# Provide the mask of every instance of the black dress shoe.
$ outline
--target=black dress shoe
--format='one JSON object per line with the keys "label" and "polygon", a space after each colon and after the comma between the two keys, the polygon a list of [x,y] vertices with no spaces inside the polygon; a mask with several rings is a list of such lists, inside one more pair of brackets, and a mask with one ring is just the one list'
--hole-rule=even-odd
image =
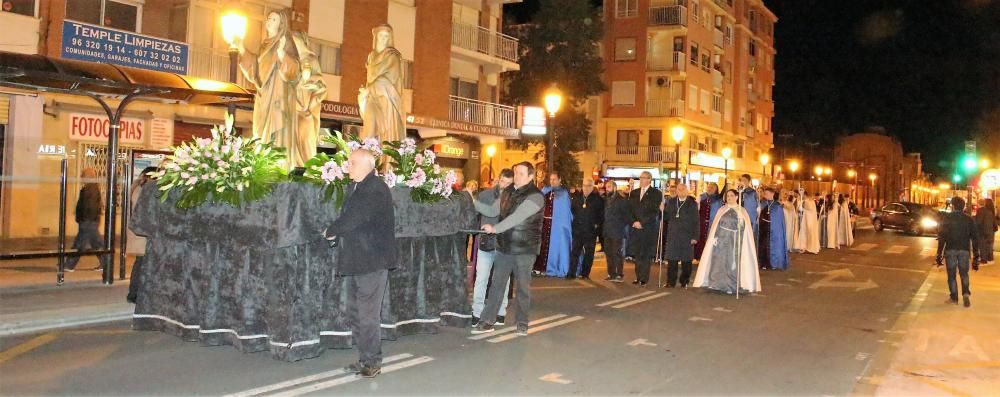
{"label": "black dress shoe", "polygon": [[576,278],[576,276],[574,275],[568,275],[564,277],[566,278],[564,279],[571,280]]}
{"label": "black dress shoe", "polygon": [[641,284],[642,283],[638,280],[634,280],[632,283],[632,284],[637,285]]}
{"label": "black dress shoe", "polygon": [[963,303],[964,307],[969,307],[971,306],[970,297],[969,295],[964,295],[963,298]]}
{"label": "black dress shoe", "polygon": [[605,281],[612,281],[616,278],[613,276],[609,276],[611,275],[607,276],[604,280]]}
{"label": "black dress shoe", "polygon": [[639,281],[638,286],[643,287],[647,285],[647,282],[640,282]]}

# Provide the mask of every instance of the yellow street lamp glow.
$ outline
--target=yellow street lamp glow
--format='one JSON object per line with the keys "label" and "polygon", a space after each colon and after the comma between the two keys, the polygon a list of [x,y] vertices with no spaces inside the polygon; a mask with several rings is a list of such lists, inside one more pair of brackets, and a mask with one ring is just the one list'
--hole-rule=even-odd
{"label": "yellow street lamp glow", "polygon": [[486,149],[486,153],[488,157],[493,157],[496,153],[496,146],[494,145],[488,145]]}
{"label": "yellow street lamp glow", "polygon": [[877,179],[877,175],[873,173],[872,173],[870,174],[869,175],[869,179],[873,182]]}
{"label": "yellow street lamp glow", "polygon": [[823,167],[821,166],[817,166],[814,168],[814,172],[817,176],[821,176],[823,173]]}
{"label": "yellow street lamp glow", "polygon": [[794,174],[799,169],[800,165],[798,161],[792,160],[789,164],[790,171],[791,170]]}
{"label": "yellow street lamp glow", "polygon": [[247,29],[247,17],[236,10],[229,10],[221,18],[221,26],[224,39],[230,46],[235,48],[236,42],[242,42],[245,36]]}
{"label": "yellow street lamp glow", "polygon": [[985,169],[989,167],[990,163],[988,159],[981,159],[979,165],[979,166],[981,169]]}
{"label": "yellow street lamp glow", "polygon": [[675,143],[679,144],[681,143],[683,139],[685,134],[685,130],[684,127],[680,126],[674,126],[671,131],[673,139],[674,139]]}
{"label": "yellow street lamp glow", "polygon": [[832,169],[830,167],[826,167],[824,171],[825,174],[828,175],[832,175]]}
{"label": "yellow street lamp glow", "polygon": [[947,183],[940,183],[938,187],[942,190],[949,190],[951,189],[951,185]]}
{"label": "yellow street lamp glow", "polygon": [[853,169],[849,169],[847,172],[848,177],[852,177],[852,178],[856,176],[857,174],[857,172]]}
{"label": "yellow street lamp glow", "polygon": [[770,159],[770,158],[769,154],[765,153],[762,153],[760,156],[760,160],[761,164],[765,166],[769,163]]}
{"label": "yellow street lamp glow", "polygon": [[732,153],[732,149],[728,147],[724,147],[721,152],[722,156],[726,159],[728,159],[731,157]]}
{"label": "yellow street lamp glow", "polygon": [[554,83],[546,92],[544,96],[544,101],[545,107],[548,112],[553,118],[559,110],[561,106],[562,100],[562,93]]}

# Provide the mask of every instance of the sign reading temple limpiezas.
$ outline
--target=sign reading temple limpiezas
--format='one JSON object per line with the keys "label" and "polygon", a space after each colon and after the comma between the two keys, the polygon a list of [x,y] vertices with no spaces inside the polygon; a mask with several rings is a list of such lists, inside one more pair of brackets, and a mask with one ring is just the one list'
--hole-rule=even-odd
{"label": "sign reading temple limpiezas", "polygon": [[187,74],[187,68],[189,48],[187,44],[138,34],[69,20],[64,20],[61,54],[63,58],[103,63],[108,63],[151,70],[181,74]]}

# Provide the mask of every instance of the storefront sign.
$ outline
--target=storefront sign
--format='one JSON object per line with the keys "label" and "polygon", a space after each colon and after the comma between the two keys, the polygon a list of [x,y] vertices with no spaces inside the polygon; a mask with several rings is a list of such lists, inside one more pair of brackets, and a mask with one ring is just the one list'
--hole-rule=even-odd
{"label": "storefront sign", "polygon": [[1000,168],[995,169],[991,169],[984,171],[981,175],[979,179],[979,184],[981,188],[987,191],[1000,189]]}
{"label": "storefront sign", "polygon": [[656,180],[660,178],[659,170],[655,168],[638,168],[616,167],[608,167],[605,173],[605,177],[612,178],[629,178],[638,179],[643,172],[650,172],[654,180]]}
{"label": "storefront sign", "polygon": [[328,101],[323,101],[321,108],[321,117],[326,118],[346,118],[359,120],[361,119],[359,107],[356,105],[338,102]]}
{"label": "storefront sign", "polygon": [[160,118],[153,118],[150,123],[150,148],[155,149],[161,149],[168,148],[173,145],[174,127],[173,120]]}
{"label": "storefront sign", "polygon": [[61,53],[63,58],[102,63],[108,63],[151,70],[181,74],[187,74],[189,48],[187,44],[79,22],[64,20]]}
{"label": "storefront sign", "polygon": [[43,155],[57,155],[61,156],[66,154],[65,146],[63,145],[40,144],[36,154]]}
{"label": "storefront sign", "polygon": [[[109,120],[106,116],[102,116],[90,114],[74,113],[69,114],[69,136],[70,140],[86,141],[107,142],[109,131]],[[128,118],[124,118],[120,121],[119,142],[122,143],[142,145],[144,142],[144,121],[140,119]]]}
{"label": "storefront sign", "polygon": [[547,119],[545,110],[542,107],[520,106],[521,124],[521,133],[528,135],[545,135],[547,131],[546,124]]}
{"label": "storefront sign", "polygon": [[408,126],[433,128],[447,130],[456,132],[495,136],[513,139],[519,138],[521,133],[516,129],[497,127],[450,120],[440,120],[428,117],[410,115],[406,119]]}
{"label": "storefront sign", "polygon": [[457,142],[441,142],[439,143],[434,143],[431,147],[433,152],[434,152],[440,157],[446,158],[467,159],[468,157],[468,144]]}
{"label": "storefront sign", "polygon": [[690,159],[691,164],[701,166],[722,169],[726,168],[726,159],[720,156],[713,155],[702,152],[692,151]]}

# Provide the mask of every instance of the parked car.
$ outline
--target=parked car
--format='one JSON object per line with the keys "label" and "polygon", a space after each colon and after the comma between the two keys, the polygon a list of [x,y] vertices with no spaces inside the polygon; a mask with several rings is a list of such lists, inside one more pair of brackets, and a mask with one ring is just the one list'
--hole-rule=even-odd
{"label": "parked car", "polygon": [[940,213],[931,206],[909,202],[894,202],[872,212],[872,223],[876,232],[880,232],[885,229],[901,230],[913,235],[936,234],[940,219]]}

